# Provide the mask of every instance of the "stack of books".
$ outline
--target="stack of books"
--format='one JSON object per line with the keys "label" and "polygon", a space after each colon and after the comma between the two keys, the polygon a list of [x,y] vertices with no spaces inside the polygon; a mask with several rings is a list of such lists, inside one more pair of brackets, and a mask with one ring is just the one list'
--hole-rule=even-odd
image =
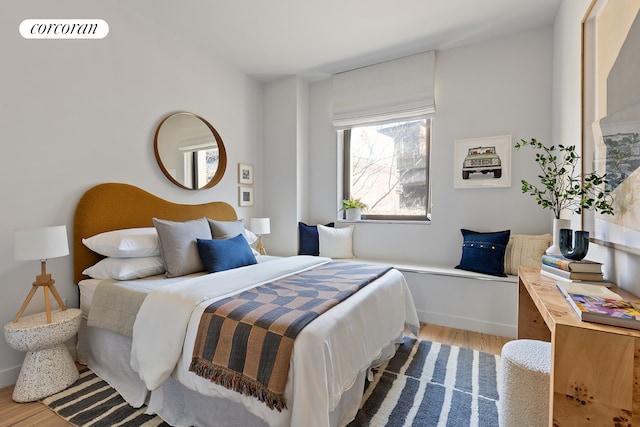
{"label": "stack of books", "polygon": [[593,281],[597,282],[604,281],[602,269],[602,264],[598,262],[587,260],[581,260],[577,261],[554,255],[548,255],[546,254],[542,256],[542,263],[541,274],[558,280],[571,281]]}
{"label": "stack of books", "polygon": [[581,283],[579,282],[566,282],[558,281],[557,286],[581,320],[598,323],[636,329],[640,329],[640,313],[631,302],[623,298],[603,285]]}

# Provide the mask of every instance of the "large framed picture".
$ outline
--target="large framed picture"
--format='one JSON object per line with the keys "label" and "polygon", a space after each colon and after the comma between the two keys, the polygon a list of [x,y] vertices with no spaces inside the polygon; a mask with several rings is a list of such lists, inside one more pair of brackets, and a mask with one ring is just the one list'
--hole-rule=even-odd
{"label": "large framed picture", "polygon": [[607,174],[606,188],[612,192],[614,215],[602,215],[586,210],[583,215],[583,229],[589,231],[592,239],[596,243],[634,253],[640,254],[640,75],[640,13],[640,1],[594,0],[583,21],[582,118],[582,152],[583,168],[585,172],[596,171],[600,174]]}
{"label": "large framed picture", "polygon": [[456,140],[454,150],[454,188],[478,188],[511,187],[511,135],[501,136]]}

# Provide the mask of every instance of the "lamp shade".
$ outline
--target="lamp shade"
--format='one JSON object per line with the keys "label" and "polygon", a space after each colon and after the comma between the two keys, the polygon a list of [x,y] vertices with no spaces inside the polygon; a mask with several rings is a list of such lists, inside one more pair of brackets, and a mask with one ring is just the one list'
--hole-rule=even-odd
{"label": "lamp shade", "polygon": [[14,231],[14,256],[16,260],[43,260],[69,255],[66,225],[59,226],[47,227]]}
{"label": "lamp shade", "polygon": [[250,221],[249,227],[252,232],[257,235],[264,235],[270,233],[270,218],[251,218]]}

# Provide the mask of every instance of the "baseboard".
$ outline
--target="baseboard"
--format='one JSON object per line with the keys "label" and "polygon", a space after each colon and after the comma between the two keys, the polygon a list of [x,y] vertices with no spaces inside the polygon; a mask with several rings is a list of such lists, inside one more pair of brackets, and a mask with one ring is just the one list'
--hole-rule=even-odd
{"label": "baseboard", "polygon": [[14,385],[17,381],[18,376],[21,368],[21,364],[17,366],[0,371],[0,388],[8,387]]}
{"label": "baseboard", "polygon": [[[22,364],[0,371],[0,388],[4,388],[16,384],[20,371]],[[65,344],[73,360],[77,360],[76,342],[76,338],[74,337]]]}
{"label": "baseboard", "polygon": [[495,335],[504,337],[513,338],[517,338],[517,328],[511,325],[485,321],[477,319],[473,319],[449,315],[449,314],[431,312],[418,310],[418,316],[420,321],[427,324],[435,324],[448,327]]}

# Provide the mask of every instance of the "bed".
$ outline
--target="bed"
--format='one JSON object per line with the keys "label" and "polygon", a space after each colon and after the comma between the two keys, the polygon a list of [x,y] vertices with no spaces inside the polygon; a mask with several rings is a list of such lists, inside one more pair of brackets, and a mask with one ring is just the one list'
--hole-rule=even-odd
{"label": "bed", "polygon": [[[257,263],[216,273],[196,272],[169,278],[162,274],[131,280],[96,279],[82,273],[105,258],[84,245],[82,240],[109,231],[153,227],[155,218],[178,222],[206,218],[214,221],[231,222],[238,220],[234,208],[225,202],[186,205],[168,202],[130,184],[108,183],[89,188],[79,201],[74,218],[74,278],[80,289],[80,303],[84,318],[78,337],[78,358],[117,390],[134,407],[148,404],[148,413],[157,413],[171,425],[262,426],[342,426],[351,421],[358,410],[368,369],[391,358],[407,327],[416,334],[419,326],[414,304],[403,276],[396,269],[380,272],[379,276],[340,303],[328,309],[301,329],[292,348],[283,395],[284,407],[273,409],[259,398],[234,391],[196,374],[191,368],[201,318],[210,305],[255,289],[261,284],[292,280],[303,275],[312,276],[341,264],[336,261],[319,257],[282,257],[256,256]],[[116,288],[131,293],[132,297],[104,300],[105,290]],[[110,328],[108,319],[130,319],[131,333],[120,325]]]}

